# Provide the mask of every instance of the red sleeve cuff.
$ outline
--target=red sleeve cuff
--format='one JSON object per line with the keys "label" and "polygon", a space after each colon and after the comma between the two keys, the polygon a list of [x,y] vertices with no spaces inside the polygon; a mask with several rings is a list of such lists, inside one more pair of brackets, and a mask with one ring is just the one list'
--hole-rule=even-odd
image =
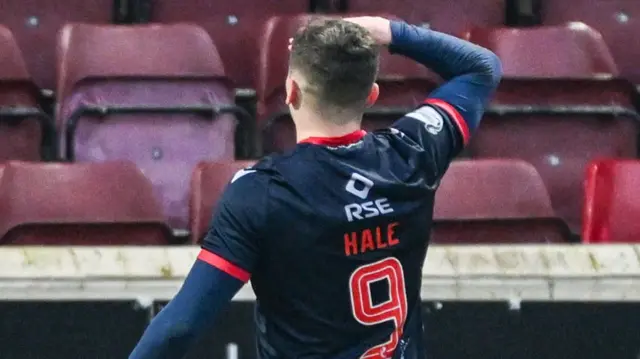
{"label": "red sleeve cuff", "polygon": [[220,270],[245,283],[249,281],[250,277],[250,273],[221,257],[209,251],[202,249],[197,258],[198,259]]}
{"label": "red sleeve cuff", "polygon": [[470,137],[470,132],[467,123],[459,112],[455,107],[444,101],[439,99],[426,99],[424,103],[429,105],[436,106],[446,112],[457,126],[459,130],[463,140],[463,144],[466,146],[468,144]]}

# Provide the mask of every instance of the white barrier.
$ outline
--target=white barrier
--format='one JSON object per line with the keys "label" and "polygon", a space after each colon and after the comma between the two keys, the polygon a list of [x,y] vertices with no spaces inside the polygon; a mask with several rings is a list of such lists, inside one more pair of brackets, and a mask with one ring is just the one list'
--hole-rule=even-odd
{"label": "white barrier", "polygon": [[[431,246],[423,272],[422,297],[426,300],[477,300],[506,299],[517,305],[520,300],[597,300],[640,301],[640,246],[617,245],[599,246],[574,245],[570,246],[544,245],[523,246]],[[0,248],[0,300],[137,299],[142,303],[149,303],[154,299],[170,299],[176,292],[195,259],[199,249],[194,247],[21,247],[6,246]],[[236,300],[250,300],[255,299],[249,285],[236,296]]]}

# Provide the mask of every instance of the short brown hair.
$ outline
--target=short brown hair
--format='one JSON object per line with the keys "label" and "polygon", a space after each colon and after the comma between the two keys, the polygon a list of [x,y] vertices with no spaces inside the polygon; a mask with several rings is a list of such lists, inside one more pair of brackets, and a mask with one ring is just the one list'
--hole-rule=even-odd
{"label": "short brown hair", "polygon": [[379,60],[379,49],[374,40],[367,30],[356,24],[347,21],[334,19],[318,19],[312,21],[297,33],[293,40],[290,61],[290,69],[298,71],[304,76],[308,83],[304,91],[313,94],[318,106],[331,107],[342,109],[363,109],[372,86],[377,76]]}

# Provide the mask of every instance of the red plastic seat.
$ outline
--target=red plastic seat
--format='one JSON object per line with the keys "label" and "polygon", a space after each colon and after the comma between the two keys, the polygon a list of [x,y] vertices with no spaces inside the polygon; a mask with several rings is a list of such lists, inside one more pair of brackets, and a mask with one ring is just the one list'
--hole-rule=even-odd
{"label": "red plastic seat", "polygon": [[436,192],[432,238],[433,243],[469,244],[474,243],[561,243],[569,240],[569,231],[564,222],[555,215],[543,181],[533,166],[523,161],[515,160],[474,160],[453,162],[442,180],[439,188]]}
{"label": "red plastic seat", "polygon": [[167,244],[171,234],[164,222],[162,210],[156,202],[151,184],[132,163],[112,162],[96,164],[51,164],[16,162],[9,162],[4,169],[0,189],[0,244],[30,245],[35,244],[84,245]]}
{"label": "red plastic seat", "polygon": [[582,241],[586,243],[640,243],[640,160],[603,159],[592,162],[588,168],[585,187],[584,221]]}
{"label": "red plastic seat", "polygon": [[[308,15],[298,15],[294,16],[273,16],[266,24],[263,34],[259,56],[260,63],[257,90],[259,126],[263,129],[263,144],[266,151],[282,151],[295,146],[295,130],[287,108],[284,103],[285,91],[285,80],[288,70],[288,40],[302,27],[309,23],[312,19],[338,17],[327,15],[318,16]],[[422,66],[401,56],[392,56],[385,51],[381,53],[379,76],[377,81],[380,86],[380,97],[376,105],[363,117],[363,128],[368,129],[376,129],[386,127],[403,114],[423,101],[429,91],[435,87],[439,80],[435,75]]]}
{"label": "red plastic seat", "polygon": [[421,24],[440,31],[458,35],[471,26],[499,26],[504,24],[505,11],[505,0],[431,0],[425,1],[411,0],[378,1],[364,0],[347,0],[348,12],[392,13],[412,24]]}
{"label": "red plastic seat", "polygon": [[[236,88],[249,89],[254,89],[256,85],[256,80],[258,63],[257,59],[258,41],[265,19],[264,15],[249,14],[238,17],[215,13],[205,19],[198,20],[198,24],[206,30],[213,40],[219,51],[221,59],[224,64],[225,71],[228,77]],[[154,21],[167,21],[153,16]]]}
{"label": "red plastic seat", "polygon": [[466,35],[470,40],[486,46],[501,56],[505,75],[492,103],[493,107],[486,114],[480,129],[468,146],[470,157],[481,158],[494,157],[523,159],[534,165],[546,183],[556,213],[564,219],[575,233],[581,233],[582,186],[583,176],[587,163],[595,157],[634,157],[638,144],[638,125],[633,104],[633,86],[626,81],[615,79],[617,69],[604,43],[597,32],[583,24],[568,24],[563,26],[516,29],[477,29]]}
{"label": "red plastic seat", "polygon": [[37,90],[26,67],[22,54],[10,30],[0,24],[0,110],[2,114],[0,118],[0,161],[13,160],[27,160],[36,161],[40,159],[40,148],[44,133],[42,129],[42,124],[52,126],[45,119],[34,116],[39,110],[37,104]]}
{"label": "red plastic seat", "polygon": [[[65,27],[60,35],[59,82],[60,101],[57,124],[60,131],[61,156],[71,160],[97,162],[109,160],[128,160],[137,164],[153,182],[172,226],[183,229],[187,227],[188,207],[188,181],[190,173],[197,163],[204,160],[233,159],[235,155],[234,138],[237,118],[229,114],[216,114],[212,109],[218,106],[235,110],[233,93],[228,83],[217,51],[210,38],[202,28],[188,24],[124,26],[101,26],[82,24],[73,24]],[[120,107],[136,108],[136,112],[118,112],[107,109]],[[90,113],[77,113],[87,107],[92,107]],[[165,109],[155,111],[149,108]]]}
{"label": "red plastic seat", "polygon": [[189,0],[178,1],[170,0],[155,0],[151,17],[151,21],[164,23],[189,21],[196,23],[203,27],[210,35],[218,48],[228,76],[232,79],[236,87],[245,88],[255,88],[255,77],[257,44],[264,21],[271,15],[303,13],[309,10],[309,3],[304,0],[249,0],[227,1]]}
{"label": "red plastic seat", "polygon": [[[530,28],[500,28],[474,27],[464,35],[468,40],[490,49],[499,56],[502,62],[504,76],[510,78],[578,78],[606,77],[617,76],[617,68],[605,42],[597,31],[582,23],[575,22],[556,26],[545,26]],[[540,53],[543,48],[547,52]],[[560,50],[559,54],[553,53]]]}
{"label": "red plastic seat", "polygon": [[549,25],[556,25],[571,21],[581,21],[593,27],[599,31],[608,45],[615,59],[621,75],[640,85],[640,68],[637,63],[640,56],[640,39],[637,35],[640,31],[640,3],[636,0],[612,0],[602,1],[580,0],[565,1],[545,0],[541,6],[543,23]]}
{"label": "red plastic seat", "polygon": [[251,161],[236,161],[232,162],[206,163],[200,163],[194,171],[191,182],[190,205],[190,221],[191,243],[199,243],[205,236],[218,200],[229,182],[235,173],[241,169],[249,167],[256,162]]}
{"label": "red plastic seat", "polygon": [[73,22],[110,23],[113,12],[113,0],[67,0],[63,1],[35,0],[24,1],[0,0],[0,23],[5,25],[13,31],[24,54],[29,70],[38,86],[49,89],[55,89],[55,78],[56,35],[66,22]]}
{"label": "red plastic seat", "polygon": [[309,5],[307,0],[246,0],[224,1],[194,0],[185,0],[177,2],[172,0],[154,0],[153,5],[152,14],[154,21],[187,21],[194,22],[207,21],[211,15],[217,16],[220,15],[235,17],[240,20],[245,16],[255,16],[259,15],[270,16],[276,14],[293,14],[305,12],[309,10]]}

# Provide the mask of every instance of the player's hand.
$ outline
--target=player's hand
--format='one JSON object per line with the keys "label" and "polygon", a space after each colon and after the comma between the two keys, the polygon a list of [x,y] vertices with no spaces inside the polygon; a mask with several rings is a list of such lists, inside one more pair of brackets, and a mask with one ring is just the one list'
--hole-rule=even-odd
{"label": "player's hand", "polygon": [[387,46],[391,43],[392,39],[391,27],[390,20],[382,17],[363,16],[361,17],[356,17],[344,18],[344,20],[357,24],[363,27],[369,31],[377,44],[383,46]]}

